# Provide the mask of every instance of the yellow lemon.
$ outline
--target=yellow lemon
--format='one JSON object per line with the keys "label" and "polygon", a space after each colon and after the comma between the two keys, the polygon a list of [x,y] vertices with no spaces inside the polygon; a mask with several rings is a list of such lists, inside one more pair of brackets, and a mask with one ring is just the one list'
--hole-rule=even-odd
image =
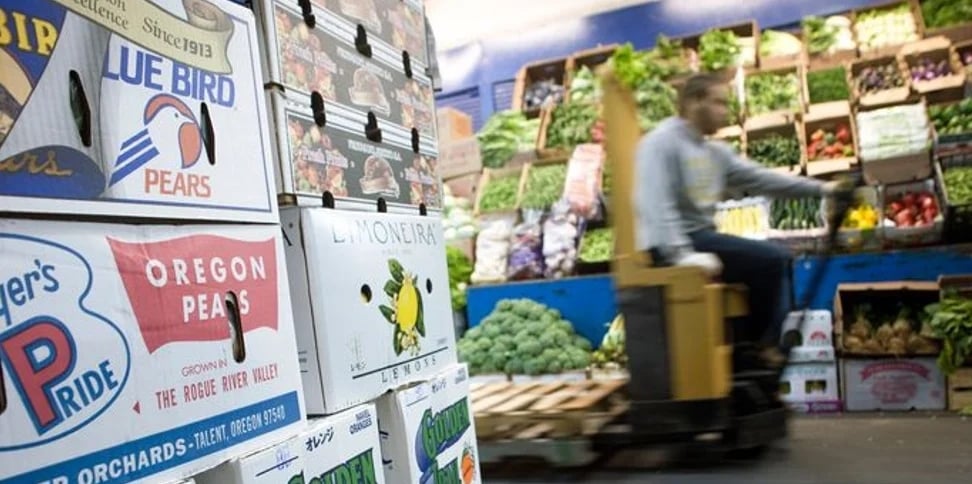
{"label": "yellow lemon", "polygon": [[403,332],[407,333],[413,329],[417,321],[418,315],[418,297],[417,290],[413,284],[412,278],[406,275],[403,281],[402,287],[399,292],[397,297],[396,314],[396,319],[399,326]]}

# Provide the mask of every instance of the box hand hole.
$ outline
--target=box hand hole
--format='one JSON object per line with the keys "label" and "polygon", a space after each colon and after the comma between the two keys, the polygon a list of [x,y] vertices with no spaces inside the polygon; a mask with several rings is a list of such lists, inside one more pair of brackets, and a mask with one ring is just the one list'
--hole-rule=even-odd
{"label": "box hand hole", "polygon": [[370,58],[372,57],[372,47],[369,42],[366,30],[361,24],[358,24],[354,41],[356,49],[360,54]]}
{"label": "box hand hole", "polygon": [[216,164],[215,141],[215,133],[209,109],[207,103],[203,102],[201,105],[201,113],[200,128],[202,141],[210,164],[214,166]]}
{"label": "box hand hole", "polygon": [[370,286],[367,284],[363,284],[360,289],[360,293],[362,301],[366,305],[370,303],[373,295]]}
{"label": "box hand hole", "polygon": [[407,78],[411,79],[413,77],[413,73],[410,60],[410,54],[406,51],[402,51],[402,58],[403,70]]}
{"label": "box hand hole", "polygon": [[91,148],[92,140],[91,128],[92,124],[90,106],[80,77],[76,70],[69,71],[70,97],[70,102],[73,115],[76,126],[83,145]]}
{"label": "box hand hole", "polygon": [[427,208],[425,204],[420,202],[419,207],[419,215],[422,216],[427,216],[428,214]]}
{"label": "box hand hole", "polygon": [[311,94],[311,108],[315,124],[321,127],[326,126],[326,117],[324,100],[322,95],[317,91],[313,91]]}
{"label": "box hand hole", "polygon": [[7,405],[7,400],[5,390],[4,372],[2,366],[0,366],[0,416],[5,412]]}
{"label": "box hand hole", "polygon": [[430,278],[427,278],[426,281],[426,285],[425,283],[427,293],[430,294],[432,293],[433,287],[432,282]]}
{"label": "box hand hole", "polygon": [[234,291],[227,292],[224,300],[230,328],[230,333],[232,345],[233,358],[238,363],[242,363],[245,359],[246,353],[242,323],[240,311],[239,301]]}
{"label": "box hand hole", "polygon": [[304,23],[310,28],[313,29],[316,25],[316,16],[313,12],[310,0],[298,0],[298,5],[300,8]]}
{"label": "box hand hole", "polygon": [[333,195],[330,191],[324,191],[322,194],[322,204],[323,208],[334,209],[335,207],[335,199]]}
{"label": "box hand hole", "polygon": [[368,140],[377,143],[382,143],[382,132],[378,124],[376,115],[373,112],[369,111],[367,115],[367,122],[365,125],[365,135]]}
{"label": "box hand hole", "polygon": [[420,150],[419,131],[414,126],[411,130],[411,143],[412,151],[417,154],[418,154]]}
{"label": "box hand hole", "polygon": [[377,209],[378,213],[387,213],[387,203],[383,197],[379,197],[377,200]]}

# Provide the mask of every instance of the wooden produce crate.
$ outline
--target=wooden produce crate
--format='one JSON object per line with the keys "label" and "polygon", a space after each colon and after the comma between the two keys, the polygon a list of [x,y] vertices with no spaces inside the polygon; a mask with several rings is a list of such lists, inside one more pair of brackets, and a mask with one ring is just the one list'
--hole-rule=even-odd
{"label": "wooden produce crate", "polygon": [[964,22],[943,27],[932,27],[928,25],[928,22],[921,7],[927,0],[911,0],[915,5],[914,11],[919,20],[921,26],[925,37],[931,37],[942,36],[947,38],[953,42],[960,42],[972,40],[972,19],[968,19]]}
{"label": "wooden produce crate", "polygon": [[972,167],[972,156],[958,157],[940,158],[938,162],[934,164],[937,179],[942,191],[942,196],[945,213],[944,237],[950,242],[972,242],[972,203],[962,203],[951,198],[945,180],[945,176],[949,169],[954,169]]}
{"label": "wooden produce crate", "polygon": [[953,411],[960,411],[967,407],[972,406],[972,368],[967,368],[963,367],[958,369],[953,374],[946,376],[947,393],[947,409]]}
{"label": "wooden produce crate", "polygon": [[561,438],[591,436],[627,409],[627,403],[622,394],[627,381],[623,379],[550,382],[472,384],[470,391],[477,436],[482,441],[511,440],[530,440],[542,438]]}
{"label": "wooden produce crate", "polygon": [[567,63],[565,85],[568,89],[567,95],[569,99],[569,87],[573,79],[574,74],[580,69],[584,67],[594,70],[599,66],[607,62],[621,45],[619,44],[609,44],[579,51],[574,53],[567,59]]}
{"label": "wooden produce crate", "polygon": [[[931,161],[931,153],[929,149],[924,149],[918,152],[878,159],[865,159],[862,146],[868,141],[864,135],[866,127],[862,125],[860,117],[862,113],[890,107],[892,105],[883,105],[881,106],[858,106],[855,122],[858,130],[858,155],[861,164],[864,181],[870,185],[876,185],[900,183],[927,179],[932,176],[933,172]],[[903,105],[909,104],[922,106],[916,110],[927,112],[923,98],[911,97],[903,102],[894,104]],[[933,128],[929,120],[928,132],[928,139],[932,140]]]}
{"label": "wooden produce crate", "polygon": [[[856,318],[855,307],[861,304],[869,304],[872,308],[886,312],[892,317],[898,303],[904,303],[919,310],[928,305],[939,301],[939,286],[937,281],[893,281],[889,282],[859,283],[844,283],[837,286],[834,302],[834,324],[835,344],[838,351],[842,356],[865,357],[872,357],[876,358],[894,356],[883,348],[879,351],[866,352],[856,351],[846,346],[844,335],[850,334]],[[905,356],[938,355],[937,347],[934,351],[918,352],[909,352]],[[911,334],[917,334],[920,330],[920,324],[912,328]],[[911,318],[915,319],[920,315],[912,313]],[[884,323],[872,321],[872,325]]]}
{"label": "wooden produce crate", "polygon": [[[750,127],[784,124],[794,120],[796,114],[804,112],[806,108],[807,91],[804,82],[804,69],[801,63],[792,63],[792,64],[770,69],[748,69],[745,75],[746,96],[745,117],[745,126]],[[767,75],[792,75],[795,79],[797,95],[796,105],[790,108],[785,108],[759,113],[755,113],[751,110],[749,84],[754,77]]]}
{"label": "wooden produce crate", "polygon": [[[547,147],[548,131],[555,118],[556,113],[556,109],[552,108],[543,110],[536,147],[537,156],[540,160],[555,159],[560,159],[569,157],[575,147]],[[575,104],[576,107],[582,104]],[[595,127],[592,124],[591,128]]]}
{"label": "wooden produce crate", "polygon": [[[804,76],[802,84],[807,105],[806,112],[808,116],[816,118],[822,118],[839,116],[852,114],[850,99],[852,94],[852,90],[847,73],[849,70],[849,64],[840,64],[827,67],[803,69]],[[842,69],[844,74],[841,78],[847,90],[847,99],[825,101],[821,101],[813,98],[811,88],[811,80],[814,73],[832,70],[833,69]]]}
{"label": "wooden produce crate", "polygon": [[[898,51],[902,46],[912,42],[920,40],[923,36],[923,27],[918,10],[911,0],[895,0],[854,10],[854,21],[853,28],[855,41],[857,46],[860,59],[870,59],[897,55]],[[915,24],[916,38],[911,40],[900,40],[897,42],[874,48],[869,48],[866,44],[865,39],[861,35],[859,28],[862,21],[862,14],[874,11],[884,11],[894,9],[902,6],[906,7],[910,12]]]}
{"label": "wooden produce crate", "polygon": [[[804,59],[806,59],[807,67],[812,70],[824,69],[841,66],[854,61],[858,58],[858,53],[856,47],[852,49],[842,49],[827,53],[823,53],[811,54],[809,50],[809,39],[805,32],[801,32],[804,50]],[[854,11],[844,11],[820,17],[825,19],[829,17],[838,16],[845,17],[848,21],[852,37],[853,35],[853,29]]]}
{"label": "wooden produce crate", "polygon": [[877,225],[872,229],[842,228],[838,230],[836,243],[841,248],[845,250],[852,251],[873,250],[880,249],[882,245],[883,232],[881,224],[883,209],[878,188],[872,186],[858,187],[854,193],[855,201],[862,200],[875,209],[877,213]]}
{"label": "wooden produce crate", "polygon": [[[530,183],[531,172],[539,168],[560,165],[564,166],[565,173],[569,159],[569,152],[562,157],[540,160],[524,165],[523,169],[519,194],[517,208],[524,208],[523,203],[527,193],[530,189]],[[558,191],[562,193],[563,189],[562,185]],[[545,209],[550,208],[545,206]]]}
{"label": "wooden produce crate", "polygon": [[769,168],[774,171],[796,175],[802,174],[806,165],[806,144],[801,132],[798,128],[798,124],[788,119],[785,123],[762,126],[747,126],[745,135],[746,141],[747,156],[754,143],[755,142],[774,135],[780,135],[784,137],[796,137],[799,143],[800,157],[796,164],[789,166]]}
{"label": "wooden produce crate", "polygon": [[[706,30],[727,30],[732,32],[739,38],[753,38],[755,53],[749,61],[744,63],[743,67],[759,67],[759,61],[759,29],[756,20],[749,21],[730,25],[716,27]],[[703,33],[699,33],[675,39],[681,41],[683,48],[697,53]],[[733,70],[731,65],[729,68],[722,70]],[[702,69],[701,64],[698,68]]]}
{"label": "wooden produce crate", "polygon": [[[808,176],[819,176],[848,171],[858,163],[857,152],[857,132],[853,117],[849,112],[844,113],[838,103],[826,103],[833,106],[834,111],[829,113],[824,109],[820,108],[804,116],[804,120],[801,124],[804,136],[807,161],[806,172]],[[814,144],[815,133],[820,130],[830,133],[836,131],[841,126],[846,127],[850,137],[849,142],[843,143],[852,149],[852,153],[833,157],[824,157],[814,160],[809,152],[810,147]]]}
{"label": "wooden produce crate", "polygon": [[967,75],[972,75],[972,39],[967,41],[961,42],[954,44],[955,52]]}
{"label": "wooden produce crate", "polygon": [[532,109],[526,109],[524,102],[524,97],[527,88],[535,82],[551,79],[556,84],[567,88],[567,58],[558,58],[531,63],[522,67],[516,75],[512,103],[512,110],[521,111],[530,119],[540,116],[543,112],[539,107]]}
{"label": "wooden produce crate", "polygon": [[936,178],[934,177],[926,180],[899,184],[886,185],[882,191],[884,215],[886,218],[890,205],[903,195],[910,193],[915,194],[921,192],[930,192],[934,198],[937,215],[931,225],[907,227],[899,227],[886,224],[883,229],[882,234],[885,247],[891,248],[908,247],[937,244],[942,240],[944,225],[944,205]]}
{"label": "wooden produce crate", "polygon": [[[882,57],[874,57],[853,62],[847,72],[848,77],[847,81],[851,89],[852,100],[862,106],[879,106],[888,105],[905,101],[911,96],[910,76],[902,67],[896,56],[886,56]],[[858,88],[856,80],[863,69],[883,66],[894,65],[904,81],[902,86],[865,94]]]}
{"label": "wooden produce crate", "polygon": [[510,177],[515,177],[519,180],[518,183],[516,205],[508,210],[501,210],[504,212],[516,212],[519,207],[519,202],[522,196],[526,180],[525,176],[528,169],[528,163],[518,167],[509,167],[497,169],[493,169],[487,168],[483,170],[483,174],[479,181],[475,199],[473,212],[475,216],[489,212],[482,210],[481,205],[483,195],[490,182],[499,179]]}
{"label": "wooden produce crate", "polygon": [[[936,63],[941,62],[946,62],[952,74],[931,80],[910,80],[913,90],[929,97],[938,92],[947,91],[963,93],[965,87],[966,77],[964,68],[958,59],[958,55],[948,39],[942,36],[923,40],[906,46],[902,48],[900,54],[902,66],[902,70],[910,76],[911,68],[917,65],[922,59],[928,59]],[[932,98],[929,102],[935,102]]]}

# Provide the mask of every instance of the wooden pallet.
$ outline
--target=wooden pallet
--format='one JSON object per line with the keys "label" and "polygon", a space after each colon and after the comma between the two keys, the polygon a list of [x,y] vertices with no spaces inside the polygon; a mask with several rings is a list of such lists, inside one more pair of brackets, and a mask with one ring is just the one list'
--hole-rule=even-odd
{"label": "wooden pallet", "polygon": [[620,392],[627,382],[623,380],[585,380],[576,381],[516,383],[506,382],[475,384],[470,389],[475,418],[477,437],[481,440],[528,440],[546,438],[582,437],[593,434],[627,408],[627,402]]}

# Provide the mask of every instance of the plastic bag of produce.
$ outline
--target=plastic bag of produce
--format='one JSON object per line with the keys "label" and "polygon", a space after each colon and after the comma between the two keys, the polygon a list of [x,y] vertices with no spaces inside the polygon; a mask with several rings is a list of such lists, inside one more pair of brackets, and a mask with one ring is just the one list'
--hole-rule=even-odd
{"label": "plastic bag of produce", "polygon": [[507,276],[509,280],[521,280],[541,278],[544,274],[542,227],[541,223],[544,212],[537,210],[525,210],[523,214],[523,221],[513,229],[509,254]]}
{"label": "plastic bag of produce", "polygon": [[572,211],[582,217],[589,218],[596,216],[599,208],[598,197],[601,188],[601,184],[604,155],[604,150],[600,144],[584,144],[576,147],[569,162],[564,187],[563,196],[568,202]]}
{"label": "plastic bag of produce", "polygon": [[515,214],[496,214],[480,217],[479,226],[480,231],[476,240],[476,257],[474,271],[470,278],[474,284],[502,282],[506,280],[507,261],[510,248],[510,241],[515,220]]}
{"label": "plastic bag of produce", "polygon": [[551,211],[543,225],[543,253],[545,265],[544,277],[552,279],[565,277],[572,274],[576,265],[578,236],[580,232],[579,227],[582,219],[570,211],[570,203],[564,198],[552,207]]}

